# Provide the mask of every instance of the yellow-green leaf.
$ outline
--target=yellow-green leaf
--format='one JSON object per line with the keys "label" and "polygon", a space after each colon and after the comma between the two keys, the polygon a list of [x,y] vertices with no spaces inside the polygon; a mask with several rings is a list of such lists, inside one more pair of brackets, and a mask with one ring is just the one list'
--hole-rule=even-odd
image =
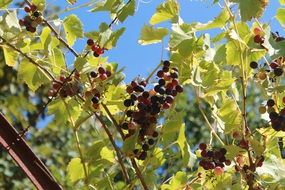
{"label": "yellow-green leaf", "polygon": [[104,147],[103,147],[100,152],[100,154],[101,158],[106,160],[112,163],[115,163],[115,155],[114,151],[109,149],[110,148]]}
{"label": "yellow-green leaf", "polygon": [[3,45],[3,50],[4,54],[5,62],[7,65],[12,67],[16,64],[18,55],[16,52],[17,51],[12,50],[11,48],[5,47]]}
{"label": "yellow-green leaf", "polygon": [[285,27],[285,8],[280,8],[277,10],[276,17],[276,18],[283,27]]}
{"label": "yellow-green leaf", "polygon": [[[196,158],[195,154],[192,153],[189,145],[186,139],[185,134],[185,123],[183,123],[180,127],[179,133],[178,137],[177,142],[180,148],[182,154],[183,164],[186,166],[193,167],[194,163],[194,162],[196,159]],[[176,127],[178,127],[177,125]]]}
{"label": "yellow-green leaf", "polygon": [[139,41],[140,44],[145,45],[161,42],[162,38],[168,34],[168,30],[165,28],[155,28],[152,26],[144,25],[143,29],[142,29]]}
{"label": "yellow-green leaf", "polygon": [[36,66],[28,61],[29,60],[23,59],[25,60],[22,60],[19,66],[18,73],[18,80],[23,81],[27,84],[29,88],[33,91],[37,90],[40,86],[46,83],[49,83],[50,79],[44,74],[42,70],[41,70]]}
{"label": "yellow-green leaf", "polygon": [[11,0],[1,0],[0,3],[0,8],[4,8],[8,7],[8,5],[13,1]]}
{"label": "yellow-green leaf", "polygon": [[176,22],[178,19],[179,6],[176,0],[168,0],[158,6],[156,10],[156,12],[151,18],[149,22],[150,24],[154,25],[167,20],[173,20],[173,22]]}
{"label": "yellow-green leaf", "polygon": [[80,20],[76,15],[72,14],[73,15],[70,15],[64,19],[63,24],[66,36],[67,42],[70,46],[74,45],[75,42],[77,38],[82,38],[83,36],[83,25]]}
{"label": "yellow-green leaf", "polygon": [[81,159],[79,158],[73,158],[69,163],[67,167],[67,171],[69,178],[72,182],[75,182],[79,180],[84,178],[84,173],[83,164],[81,163]]}

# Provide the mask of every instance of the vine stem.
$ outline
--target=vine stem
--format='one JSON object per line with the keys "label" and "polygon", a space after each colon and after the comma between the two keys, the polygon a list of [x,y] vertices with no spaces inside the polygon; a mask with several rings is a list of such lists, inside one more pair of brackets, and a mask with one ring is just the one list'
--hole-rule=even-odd
{"label": "vine stem", "polygon": [[215,130],[210,123],[205,113],[201,107],[201,102],[200,98],[196,89],[194,89],[197,99],[198,104],[198,108],[203,117],[206,122],[207,125],[206,125],[209,129],[211,132],[219,142],[223,145],[225,145],[225,144],[216,132]]}
{"label": "vine stem", "polygon": [[83,155],[81,147],[79,138],[77,130],[75,128],[75,124],[72,117],[71,118],[71,114],[68,108],[66,101],[63,99],[64,104],[65,106],[70,119],[70,121],[72,125],[73,129],[72,128],[73,132],[73,133],[75,137],[76,145],[78,150],[82,165],[83,165],[83,167],[85,178],[84,182],[87,187],[88,185],[88,174],[87,169],[85,164]]}
{"label": "vine stem", "polygon": [[21,51],[21,50],[10,43],[4,38],[1,35],[0,38],[3,42],[5,44],[22,55],[23,56],[30,62],[39,68],[46,74],[47,74],[52,81],[54,81],[55,80],[52,74],[45,68],[39,64],[29,56],[25,53]]}
{"label": "vine stem", "polygon": [[[144,189],[144,190],[148,190],[148,188],[144,179],[142,175],[140,170],[137,165],[135,159],[131,158],[131,161],[132,165],[136,172],[136,174],[140,181]],[[121,130],[119,126],[119,125],[115,119],[106,105],[102,104],[103,108],[104,108],[108,115],[111,119],[117,130],[118,129],[120,132]],[[122,134],[119,132],[121,134],[121,138],[124,140],[125,139],[124,134]]]}
{"label": "vine stem", "polygon": [[146,184],[146,183],[139,168],[138,167],[136,162],[134,158],[131,158],[131,161],[132,165],[134,168],[136,172],[137,177],[139,178],[142,185],[144,189],[145,190],[149,190],[147,185]]}
{"label": "vine stem", "polygon": [[[243,137],[244,139],[249,135],[251,134],[251,130],[249,129],[247,121],[246,107],[247,91],[246,93],[247,87],[247,78],[245,69],[245,65],[243,57],[243,50],[242,45],[240,41],[238,41],[238,46],[240,51],[241,67],[242,75],[241,79],[242,91],[243,100],[242,98],[242,108],[243,126]],[[226,8],[230,15],[230,17],[234,26],[234,29],[238,36],[240,36],[238,32],[238,29],[236,24],[235,17],[230,9],[229,5],[227,0],[224,0],[224,1]],[[254,166],[252,155],[249,148],[251,147],[249,146],[248,146],[247,150],[250,166]],[[252,188],[253,184],[249,181],[246,180],[250,190]]]}
{"label": "vine stem", "polygon": [[129,177],[127,171],[123,162],[122,156],[120,150],[117,146],[113,137],[113,136],[108,128],[105,124],[102,118],[95,112],[94,113],[95,117],[98,119],[101,124],[101,125],[105,131],[115,150],[118,158],[118,161],[121,166],[123,175],[124,175],[124,178],[127,184],[130,184],[131,182]]}

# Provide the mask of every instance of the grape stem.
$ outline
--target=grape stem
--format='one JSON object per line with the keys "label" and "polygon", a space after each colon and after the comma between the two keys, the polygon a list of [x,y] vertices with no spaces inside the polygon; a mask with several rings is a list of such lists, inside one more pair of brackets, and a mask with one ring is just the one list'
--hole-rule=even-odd
{"label": "grape stem", "polygon": [[95,112],[94,113],[95,117],[98,119],[101,124],[101,125],[105,131],[115,150],[117,155],[119,164],[121,165],[123,176],[124,174],[124,178],[127,184],[131,184],[130,179],[124,164],[123,161],[120,149],[118,148],[112,135],[108,128],[105,124],[102,118]]}

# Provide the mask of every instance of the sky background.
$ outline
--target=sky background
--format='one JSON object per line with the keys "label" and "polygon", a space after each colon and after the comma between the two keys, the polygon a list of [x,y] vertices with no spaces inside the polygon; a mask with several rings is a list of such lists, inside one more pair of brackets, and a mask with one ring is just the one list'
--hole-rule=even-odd
{"label": "sky background", "polygon": [[[126,27],[126,30],[117,43],[117,47],[104,54],[104,56],[108,56],[110,62],[115,62],[119,63],[119,67],[126,67],[124,72],[126,75],[126,82],[129,82],[138,75],[145,76],[159,63],[161,57],[162,43],[144,46],[138,44],[141,29],[144,24],[148,24],[148,21],[155,12],[157,6],[164,1],[160,0],[139,0],[136,4],[136,11],[134,16],[128,17],[124,23],[120,23],[112,27],[115,29],[122,27]],[[211,0],[179,0],[181,17],[186,23],[197,22],[205,23],[211,20],[218,15],[221,9],[218,4],[213,5]],[[86,8],[68,12],[60,15],[61,19],[70,14],[76,14],[81,19],[84,26],[84,32],[97,30],[101,22],[111,23],[110,15],[106,12],[95,12],[97,13],[87,12],[93,7],[88,7]],[[277,0],[272,0],[266,10],[261,22],[270,22],[274,32],[282,30],[274,17],[277,9],[280,6]],[[47,5],[52,4],[57,5],[63,8],[70,5],[65,0],[54,0],[50,1],[49,0]],[[82,39],[77,41],[74,47],[79,53],[82,50],[86,43],[86,39]],[[77,0],[76,6],[89,2],[86,0]],[[157,25],[158,26],[162,26],[170,28],[171,24],[167,22]],[[67,60],[72,63],[74,58],[71,54],[67,54]],[[163,55],[163,59],[167,59],[168,52],[164,50]],[[168,38],[164,38],[164,47],[167,47]],[[213,35],[217,30],[215,31],[206,31]],[[280,34],[284,34],[284,32],[280,32]]]}

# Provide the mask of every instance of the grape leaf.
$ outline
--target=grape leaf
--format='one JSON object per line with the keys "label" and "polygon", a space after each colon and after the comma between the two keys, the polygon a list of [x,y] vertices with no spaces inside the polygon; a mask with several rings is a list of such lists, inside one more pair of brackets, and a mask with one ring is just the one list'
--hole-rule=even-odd
{"label": "grape leaf", "polygon": [[277,10],[276,17],[276,18],[283,27],[285,27],[285,8],[280,8]]}
{"label": "grape leaf", "polygon": [[149,22],[152,25],[154,25],[167,20],[171,20],[174,22],[176,22],[178,19],[179,6],[176,0],[168,0],[158,6],[156,10],[156,12],[151,18]]}
{"label": "grape leaf", "polygon": [[17,59],[18,55],[17,52],[8,47],[3,46],[3,48],[2,46],[4,54],[5,62],[8,66],[12,67],[17,63]]}
{"label": "grape leaf", "polygon": [[63,24],[66,36],[67,42],[71,47],[75,42],[77,38],[82,38],[83,36],[83,25],[80,20],[76,15],[72,14],[73,15],[70,15],[64,19]]}
{"label": "grape leaf", "polygon": [[227,21],[229,20],[230,16],[227,10],[225,9],[223,9],[220,14],[216,17],[215,17],[213,21],[209,21],[209,22],[204,24],[202,23],[196,23],[192,24],[194,25],[194,29],[197,30],[207,30],[216,28],[220,28],[224,27]]}
{"label": "grape leaf", "polygon": [[241,126],[242,118],[242,116],[240,110],[239,110],[235,101],[231,99],[227,98],[223,100],[223,102],[222,106],[219,110],[218,116],[219,114],[219,116],[225,124],[225,133],[228,133],[237,128]]}
{"label": "grape leaf", "polygon": [[0,3],[0,8],[4,8],[8,7],[8,5],[13,1],[11,0],[1,0]]}
{"label": "grape leaf", "polygon": [[55,48],[51,50],[51,55],[49,56],[51,64],[53,65],[52,69],[55,74],[58,75],[59,75],[61,71],[65,66],[65,59],[63,54],[61,50],[57,48]]}
{"label": "grape leaf", "polygon": [[145,25],[144,26],[142,29],[139,41],[140,44],[145,45],[152,44],[156,43],[161,42],[162,38],[168,34],[168,30],[165,28],[155,28],[151,26]]}
{"label": "grape leaf", "polygon": [[285,5],[285,0],[279,0],[279,2],[281,5]]}
{"label": "grape leaf", "polygon": [[69,177],[72,182],[75,182],[79,180],[84,178],[84,170],[82,162],[81,164],[81,159],[79,158],[72,158],[67,167],[67,172]]}
{"label": "grape leaf", "polygon": [[109,149],[110,148],[104,147],[103,147],[100,152],[100,154],[101,158],[108,161],[112,163],[115,163],[115,155],[114,151]]}
{"label": "grape leaf", "polygon": [[9,11],[5,18],[6,25],[7,25],[10,30],[12,27],[13,27],[17,29],[21,28],[20,27],[19,22],[17,16],[17,12],[15,11]]}
{"label": "grape leaf", "polygon": [[[192,153],[189,145],[186,139],[185,134],[185,123],[183,123],[182,126],[179,127],[180,128],[178,137],[177,142],[180,148],[182,155],[183,163],[184,165],[189,167],[193,167],[194,163],[196,159],[196,158],[195,154]],[[175,126],[177,127],[179,126]]]}
{"label": "grape leaf", "polygon": [[260,0],[240,0],[239,6],[241,18],[242,21],[248,21],[252,19],[253,18],[257,18],[261,17],[265,8],[267,4],[263,2]]}
{"label": "grape leaf", "polygon": [[117,15],[119,21],[122,22],[129,16],[131,16],[129,15],[133,16],[135,12],[135,4],[136,2],[132,0],[130,1],[129,2],[129,3],[124,6],[118,15],[118,17]]}
{"label": "grape leaf", "polygon": [[176,173],[171,180],[169,184],[164,184],[161,186],[161,190],[179,190],[184,188],[187,182],[187,176],[185,172],[182,172],[180,171]]}
{"label": "grape leaf", "polygon": [[20,64],[18,70],[18,80],[23,81],[25,82],[32,91],[36,91],[40,86],[44,84],[49,83],[50,79],[44,74],[42,70],[41,70],[36,66],[25,59],[23,59]]}

